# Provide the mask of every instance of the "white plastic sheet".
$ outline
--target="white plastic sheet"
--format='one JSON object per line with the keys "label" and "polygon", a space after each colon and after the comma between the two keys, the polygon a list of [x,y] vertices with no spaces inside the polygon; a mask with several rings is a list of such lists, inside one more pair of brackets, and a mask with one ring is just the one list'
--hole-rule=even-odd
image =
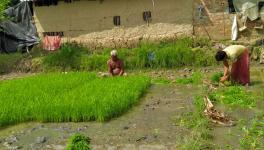
{"label": "white plastic sheet", "polygon": [[251,21],[252,21],[257,19],[259,16],[258,4],[259,0],[233,0],[234,8],[235,6],[236,11],[242,13],[243,17],[244,22],[248,17]]}

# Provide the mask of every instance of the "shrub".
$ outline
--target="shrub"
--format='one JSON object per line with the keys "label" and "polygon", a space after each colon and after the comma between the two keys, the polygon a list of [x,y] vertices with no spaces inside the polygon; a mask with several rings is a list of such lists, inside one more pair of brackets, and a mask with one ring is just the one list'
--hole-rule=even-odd
{"label": "shrub", "polygon": [[[124,48],[118,49],[118,55],[124,62],[126,69],[134,69],[157,68],[173,68],[185,66],[208,66],[212,65],[217,64],[214,58],[212,51],[210,51],[210,48],[205,49],[193,50],[192,47],[192,40],[189,38],[185,38],[172,42],[168,43],[166,42],[162,42],[158,44],[148,43],[140,43],[138,47],[130,49]],[[48,67],[55,67],[64,69],[77,70],[106,70],[106,63],[110,56],[111,49],[104,49],[100,51],[95,51],[92,53],[87,53],[85,49],[82,46],[74,44],[65,44],[60,51],[53,54],[48,55],[44,62]],[[85,54],[81,56],[81,54]]]}
{"label": "shrub", "polygon": [[90,138],[80,134],[77,134],[73,135],[70,139],[69,143],[67,147],[67,150],[91,150],[90,143]]}
{"label": "shrub", "polygon": [[54,52],[56,53],[51,53],[45,57],[44,61],[44,65],[46,65],[48,67],[52,67],[59,68],[63,70],[68,70],[66,69],[74,70],[78,70],[80,67],[81,59],[81,55],[83,51],[83,47],[79,46],[78,44],[72,43],[65,43],[67,44],[63,44],[59,50],[60,51]]}
{"label": "shrub", "polygon": [[156,47],[157,49],[156,45],[148,43],[141,43],[138,48],[134,49],[133,50],[135,54],[134,53],[135,61],[135,67],[140,68],[146,68],[151,67],[149,68],[153,67],[153,59],[155,58],[151,59],[150,57],[147,57],[151,55],[151,54],[155,55]]}
{"label": "shrub", "polygon": [[23,55],[18,53],[13,53],[15,54],[0,54],[0,74],[7,73],[11,72],[22,59],[23,57]]}
{"label": "shrub", "polygon": [[102,70],[107,70],[107,61],[109,58],[109,56],[103,55],[94,54],[92,55],[86,55],[82,56],[81,60],[82,60],[81,66],[81,70],[87,70],[91,71]]}
{"label": "shrub", "polygon": [[196,37],[198,38],[194,38],[193,41],[192,46],[195,47],[210,47],[208,48],[212,47],[213,44],[212,43],[210,39],[208,38],[200,37]]}

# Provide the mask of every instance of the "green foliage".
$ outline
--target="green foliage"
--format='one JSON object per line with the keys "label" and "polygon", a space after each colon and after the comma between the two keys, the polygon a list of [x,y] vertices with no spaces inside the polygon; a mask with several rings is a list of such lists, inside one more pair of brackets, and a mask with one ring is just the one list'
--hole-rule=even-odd
{"label": "green foliage", "polygon": [[4,20],[4,10],[5,10],[7,6],[10,1],[11,0],[1,0],[0,3],[0,22],[3,18]]}
{"label": "green foliage", "polygon": [[193,47],[210,47],[208,48],[212,47],[213,44],[210,39],[202,37],[198,37],[193,39],[193,44],[192,42]]}
{"label": "green foliage", "polygon": [[148,77],[138,76],[99,78],[95,74],[78,72],[80,73],[58,73],[42,74],[35,76],[19,79],[0,82],[0,126],[28,121],[55,122],[67,122],[71,121],[75,122],[95,120],[100,121],[104,121],[120,115],[126,111],[139,101],[139,99],[150,84],[150,80]]}
{"label": "green foliage", "polygon": [[77,134],[73,135],[70,139],[69,143],[67,147],[67,150],[91,150],[90,143],[90,138],[80,134]]}
{"label": "green foliage", "polygon": [[231,87],[226,87],[213,92],[214,93],[211,93],[209,97],[210,97],[211,100],[225,104],[232,106],[252,107],[255,107],[256,103],[256,97],[251,93],[247,92],[240,86],[229,86]]}
{"label": "green foliage", "polygon": [[58,68],[62,70],[77,70],[80,68],[81,60],[81,55],[84,50],[82,49],[84,48],[75,43],[65,43],[67,44],[63,44],[59,51],[50,54],[46,56],[44,60],[44,65],[47,67],[45,68],[52,67],[50,68],[54,67]]}
{"label": "green foliage", "polygon": [[[138,47],[130,49],[128,48],[124,48],[118,49],[118,55],[123,61],[126,69],[136,69],[159,68],[175,68],[185,66],[198,66],[200,67],[213,65],[217,64],[214,59],[212,51],[208,47],[204,48],[199,48],[194,50],[192,47],[192,39],[188,38],[183,38],[173,42],[162,42],[158,44],[148,43],[141,43]],[[44,51],[37,47],[32,50],[31,55],[34,59],[39,60],[37,57],[40,57],[41,59],[37,66],[33,66],[41,68],[42,69],[34,68],[29,68],[32,70],[57,71],[88,71],[100,71],[107,70],[107,61],[110,57],[110,53],[111,49],[96,50],[92,52],[90,51],[82,45],[75,43],[66,43],[57,51],[48,53]],[[10,67],[3,67],[8,69]]]}
{"label": "green foliage", "polygon": [[0,54],[0,74],[7,73],[11,72],[20,61],[21,59],[22,61],[23,55],[18,53],[13,53],[15,54]]}
{"label": "green foliage", "polygon": [[247,126],[246,125],[242,127],[243,134],[241,139],[240,140],[240,145],[242,149],[247,150],[252,149],[257,150],[264,149],[264,115],[262,114],[261,116],[255,117],[252,121],[251,119],[250,124],[251,125]]}
{"label": "green foliage", "polygon": [[195,149],[193,150],[208,149],[213,149],[216,147],[212,144],[212,140],[213,136],[209,125],[209,120],[204,116],[203,115],[204,106],[203,102],[203,98],[199,96],[197,96],[194,103],[195,107],[194,111],[182,114],[181,117],[176,120],[176,124],[181,125],[179,126],[187,128],[191,130],[190,134],[184,138],[183,139],[180,149],[184,150]]}
{"label": "green foliage", "polygon": [[211,82],[214,83],[219,83],[220,82],[220,78],[224,75],[223,74],[222,72],[218,72],[218,73],[213,74],[211,78]]}
{"label": "green foliage", "polygon": [[136,54],[136,67],[139,68],[143,68],[147,67],[154,68],[171,68],[180,67],[184,65],[191,66],[206,66],[214,64],[215,62],[213,58],[209,57],[210,51],[208,50],[200,49],[202,50],[193,51],[192,48],[192,40],[189,38],[183,38],[176,41],[168,43],[164,42],[159,44],[141,43],[139,47],[133,50]]}
{"label": "green foliage", "polygon": [[[185,38],[172,42],[168,43],[164,42],[158,44],[148,43],[142,43],[136,48],[131,49],[125,48],[118,49],[118,55],[124,62],[126,69],[134,69],[157,68],[172,68],[184,66],[207,66],[211,65],[216,64],[213,56],[211,51],[206,49],[192,50],[192,40],[189,38]],[[111,49],[104,49],[100,51],[96,51],[91,54],[87,55],[87,50],[81,46],[74,44],[65,44],[58,53],[48,55],[44,62],[48,67],[56,66],[64,69],[67,68],[75,70],[105,70],[107,66],[106,65],[107,60],[110,58],[110,53]],[[81,56],[81,54],[85,54]]]}
{"label": "green foliage", "polygon": [[94,54],[92,55],[86,55],[82,56],[81,60],[82,60],[81,66],[81,70],[87,70],[91,71],[98,70],[107,70],[107,62],[109,58],[109,56],[103,55]]}
{"label": "green foliage", "polygon": [[133,67],[137,68],[141,68],[154,67],[154,60],[149,59],[148,55],[149,56],[151,54],[153,55],[153,59],[155,59],[155,52],[157,48],[157,46],[153,44],[149,43],[141,43],[138,48],[131,50],[134,51],[134,54],[133,54],[135,58],[134,60],[135,62],[134,61],[135,66]]}
{"label": "green foliage", "polygon": [[195,72],[189,77],[181,78],[176,80],[176,83],[183,84],[198,84],[202,82],[202,78],[203,78],[201,73],[199,72]]}

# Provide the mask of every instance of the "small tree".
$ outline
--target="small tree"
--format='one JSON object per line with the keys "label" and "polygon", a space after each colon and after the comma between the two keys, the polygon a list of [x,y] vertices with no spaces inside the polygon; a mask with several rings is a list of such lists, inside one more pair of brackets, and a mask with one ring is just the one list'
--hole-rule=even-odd
{"label": "small tree", "polygon": [[4,19],[4,11],[6,8],[6,7],[10,1],[11,0],[0,0],[0,20]]}

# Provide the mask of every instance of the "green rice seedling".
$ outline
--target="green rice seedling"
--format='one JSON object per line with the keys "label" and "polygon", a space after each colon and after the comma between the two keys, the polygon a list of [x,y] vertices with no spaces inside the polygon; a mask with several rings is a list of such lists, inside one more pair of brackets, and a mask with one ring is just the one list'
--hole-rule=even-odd
{"label": "green rice seedling", "polygon": [[218,73],[213,74],[211,78],[211,82],[213,83],[217,83],[217,85],[220,81],[220,79],[223,75],[223,73],[222,72],[218,72]]}
{"label": "green rice seedling", "polygon": [[213,93],[210,94],[210,99],[214,101],[218,102],[232,106],[253,107],[255,107],[256,103],[256,99],[257,99],[252,93],[248,92],[247,92],[242,88],[244,87],[238,86],[229,86],[231,87],[226,87],[213,92]]}
{"label": "green rice seedling", "polygon": [[134,76],[110,78],[100,78],[91,73],[78,72],[80,73],[56,73],[42,74],[26,78],[0,82],[0,126],[28,121],[53,122],[64,122],[72,121],[76,122],[93,120],[104,121],[120,115],[126,111],[139,101],[139,99],[145,91],[150,86],[150,78],[143,76]]}
{"label": "green rice seedling", "polygon": [[80,134],[76,134],[74,135],[70,138],[69,143],[67,146],[67,150],[91,150],[90,142],[91,140],[90,138]]}
{"label": "green rice seedling", "polygon": [[189,77],[181,78],[176,80],[176,83],[183,84],[198,84],[202,82],[202,78],[203,78],[201,73],[199,72],[195,72]]}

